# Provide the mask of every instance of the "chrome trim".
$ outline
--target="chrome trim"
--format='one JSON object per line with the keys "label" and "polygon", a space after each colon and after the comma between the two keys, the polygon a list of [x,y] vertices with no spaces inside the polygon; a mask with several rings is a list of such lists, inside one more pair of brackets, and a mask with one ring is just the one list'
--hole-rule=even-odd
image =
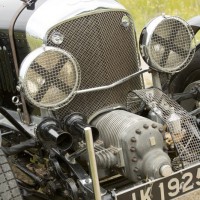
{"label": "chrome trim", "polygon": [[163,16],[159,16],[153,19],[152,20],[148,25],[147,23],[146,30],[148,32],[146,40],[146,44],[149,44],[150,40],[152,36],[152,34],[155,29],[165,18],[170,17],[166,15],[161,15]]}
{"label": "chrome trim", "polygon": [[30,65],[36,57],[37,58],[40,54],[44,53],[45,50],[49,50],[54,48],[52,47],[41,47],[31,52],[31,54],[29,54],[25,57],[20,66],[19,76],[19,80],[20,84],[22,83],[24,79],[26,74],[27,74],[27,72],[30,67]]}
{"label": "chrome trim", "polygon": [[[155,18],[150,21],[144,28],[140,36],[140,43],[139,41],[140,51],[142,56],[145,62],[152,68],[157,71],[169,73],[173,74],[178,72],[180,71],[187,66],[192,59],[194,55],[194,50],[196,46],[196,42],[194,37],[193,32],[191,28],[188,23],[181,18],[179,17],[162,14],[162,15]],[[152,59],[152,53],[150,44],[151,42],[152,37],[155,31],[160,24],[167,19],[175,19],[182,23],[184,26],[185,24],[185,29],[188,31],[188,35],[190,35],[191,42],[190,47],[190,51],[184,61],[179,65],[178,65],[172,69],[163,68]]]}
{"label": "chrome trim", "polygon": [[[20,67],[19,76],[19,83],[21,90],[28,101],[34,105],[38,106],[36,107],[52,110],[58,109],[70,102],[76,93],[76,89],[79,88],[81,77],[79,66],[74,59],[72,55],[62,49],[54,47],[48,46],[43,46],[39,48],[38,48],[27,55],[23,61]],[[67,56],[73,64],[75,69],[76,80],[74,82],[74,86],[67,97],[58,103],[51,104],[47,103],[45,103],[49,105],[41,105],[44,103],[38,103],[37,101],[33,101],[33,98],[29,93],[27,89],[26,82],[27,82],[26,77],[27,73],[35,59],[45,52],[50,51],[50,50],[59,52]],[[51,78],[50,76],[49,79]]]}
{"label": "chrome trim", "polygon": [[[10,41],[10,45],[12,53],[13,60],[15,68],[16,75],[18,76],[19,74],[19,64],[17,56],[16,47],[14,39],[14,28],[16,21],[17,20],[19,16],[28,5],[27,3],[24,3],[17,11],[11,21],[8,32]],[[21,102],[22,100],[23,115],[22,119],[25,124],[30,124],[31,122],[31,120],[27,107],[23,94],[20,91]]]}
{"label": "chrome trim", "polygon": [[[110,10],[108,9],[121,10],[126,11],[126,9],[119,3],[114,0],[72,0],[74,1],[68,0],[59,0],[59,4],[57,0],[48,0],[38,8],[30,18],[28,21],[26,28],[27,40],[31,49],[32,50],[40,46],[44,41],[47,31],[52,27],[64,21],[71,19],[75,17],[79,17],[79,15],[93,12],[93,13],[100,9],[103,10]],[[52,16],[53,13],[53,18]]]}
{"label": "chrome trim", "polygon": [[113,83],[109,85],[105,86],[92,88],[83,90],[80,90],[76,91],[76,94],[80,94],[85,93],[97,91],[109,89],[119,85],[129,80],[134,77],[144,73],[147,72],[148,72],[149,69],[143,69],[145,70],[141,70],[124,78],[119,80],[119,81]]}
{"label": "chrome trim", "polygon": [[152,70],[152,78],[153,86],[162,90],[161,82],[160,77],[158,72],[154,70]]}
{"label": "chrome trim", "polygon": [[[79,18],[92,15],[106,12],[111,12],[120,11],[125,12],[131,16],[131,15],[127,10],[123,9],[106,9],[100,8],[98,9],[93,11],[81,13],[77,16],[72,17],[66,20],[62,21],[57,24],[56,24],[49,29],[43,39],[45,46],[47,43],[47,37],[50,31],[60,25],[64,23],[72,21],[76,19],[80,19]],[[132,20],[134,30],[135,30],[135,25],[133,21]],[[135,32],[136,35],[136,31],[133,32]]]}

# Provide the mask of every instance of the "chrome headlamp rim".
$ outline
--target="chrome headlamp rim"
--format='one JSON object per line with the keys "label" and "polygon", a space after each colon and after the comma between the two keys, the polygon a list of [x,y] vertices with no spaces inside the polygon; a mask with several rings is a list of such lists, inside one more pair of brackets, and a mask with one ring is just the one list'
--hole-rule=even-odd
{"label": "chrome headlamp rim", "polygon": [[[19,73],[19,81],[20,89],[23,93],[26,99],[32,104],[42,109],[55,110],[59,109],[64,106],[68,104],[73,99],[76,94],[76,92],[79,88],[81,80],[81,76],[80,67],[78,63],[74,57],[68,52],[56,47],[48,46],[43,45],[43,46],[36,49],[27,55],[21,64],[20,70]],[[47,103],[45,106],[43,103],[43,105],[33,100],[33,97],[30,95],[28,90],[27,89],[27,84],[26,77],[27,73],[30,68],[31,65],[34,61],[36,59],[45,52],[47,52],[48,51],[53,51],[61,53],[67,57],[72,63],[74,67],[75,73],[75,79],[74,86],[68,96],[58,103],[51,103],[53,104]]]}
{"label": "chrome headlamp rim", "polygon": [[[139,43],[139,44],[141,55],[143,59],[150,67],[151,68],[157,71],[169,73],[176,73],[180,71],[186,67],[189,64],[193,57],[195,52],[196,43],[193,31],[189,24],[186,21],[179,17],[166,15],[163,14],[163,15],[156,17],[149,22],[143,29],[140,36]],[[151,47],[151,43],[154,32],[162,22],[173,19],[179,21],[184,26],[188,33],[188,37],[190,37],[190,49],[188,52],[187,56],[182,63],[172,68],[165,68],[160,66],[154,59],[152,55],[152,51],[150,49]]]}

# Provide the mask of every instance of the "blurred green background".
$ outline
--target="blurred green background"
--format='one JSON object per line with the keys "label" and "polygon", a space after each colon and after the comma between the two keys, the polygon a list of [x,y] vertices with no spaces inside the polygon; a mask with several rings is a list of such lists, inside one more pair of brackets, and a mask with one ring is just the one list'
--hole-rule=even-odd
{"label": "blurred green background", "polygon": [[[186,20],[187,20],[197,15],[200,15],[200,0],[119,0],[119,2],[123,4],[129,11],[132,15],[134,19],[136,27],[138,37],[141,32],[142,28],[153,18],[160,15],[160,14],[164,13],[167,15],[171,15],[178,16]],[[199,43],[200,35],[199,33],[197,39]]]}

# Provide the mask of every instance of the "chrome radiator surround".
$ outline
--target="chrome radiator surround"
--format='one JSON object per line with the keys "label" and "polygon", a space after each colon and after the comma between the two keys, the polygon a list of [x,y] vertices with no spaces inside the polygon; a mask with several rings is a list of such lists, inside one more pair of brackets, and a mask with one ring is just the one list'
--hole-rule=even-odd
{"label": "chrome radiator surround", "polygon": [[[92,12],[92,13],[68,20],[49,30],[47,37],[47,45],[58,47],[70,52],[77,60],[80,66],[81,72],[81,79],[80,90],[82,90],[110,85],[139,71],[140,62],[137,45],[135,31],[131,17],[127,12],[120,10],[99,10],[96,12]],[[77,94],[73,101],[63,108],[55,112],[55,114],[58,118],[62,118],[69,112],[80,112],[88,116],[101,109],[118,105],[125,105],[128,92],[134,89],[139,89],[143,87],[142,77],[138,76],[115,87],[110,89],[81,94]],[[51,39],[52,33],[58,32],[64,36],[63,42],[59,45],[54,44]],[[130,23],[128,26],[124,26],[123,23],[124,16],[127,16]]]}

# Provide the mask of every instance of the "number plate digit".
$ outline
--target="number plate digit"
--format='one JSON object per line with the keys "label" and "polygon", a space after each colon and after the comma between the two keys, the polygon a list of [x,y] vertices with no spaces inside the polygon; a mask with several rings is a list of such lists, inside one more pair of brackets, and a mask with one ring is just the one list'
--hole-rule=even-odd
{"label": "number plate digit", "polygon": [[194,187],[194,185],[193,184],[189,185],[192,181],[193,177],[192,173],[190,172],[186,172],[188,173],[183,174],[182,179],[185,180],[186,178],[186,180],[183,185],[183,190],[182,188],[183,193],[184,193],[188,191],[193,189]]}
{"label": "number plate digit", "polygon": [[[199,179],[200,179],[200,167],[199,169],[198,167],[197,172],[196,178]],[[196,181],[197,186],[200,186],[200,181]]]}
{"label": "number plate digit", "polygon": [[168,189],[173,192],[169,192],[168,194],[171,198],[172,197],[176,196],[179,192],[180,184],[179,185],[179,180],[176,178],[172,178],[168,183]]}
{"label": "number plate digit", "polygon": [[176,198],[189,192],[193,191],[197,189],[200,189],[200,162],[198,165],[187,168],[174,173],[172,176],[155,180],[145,183],[141,186],[137,187],[133,187],[127,190],[122,193],[117,194],[117,199],[115,200],[125,200],[123,199],[130,200],[168,200]]}
{"label": "number plate digit", "polygon": [[160,190],[160,194],[161,200],[165,200],[164,187],[164,185],[165,184],[161,183],[159,185]]}

